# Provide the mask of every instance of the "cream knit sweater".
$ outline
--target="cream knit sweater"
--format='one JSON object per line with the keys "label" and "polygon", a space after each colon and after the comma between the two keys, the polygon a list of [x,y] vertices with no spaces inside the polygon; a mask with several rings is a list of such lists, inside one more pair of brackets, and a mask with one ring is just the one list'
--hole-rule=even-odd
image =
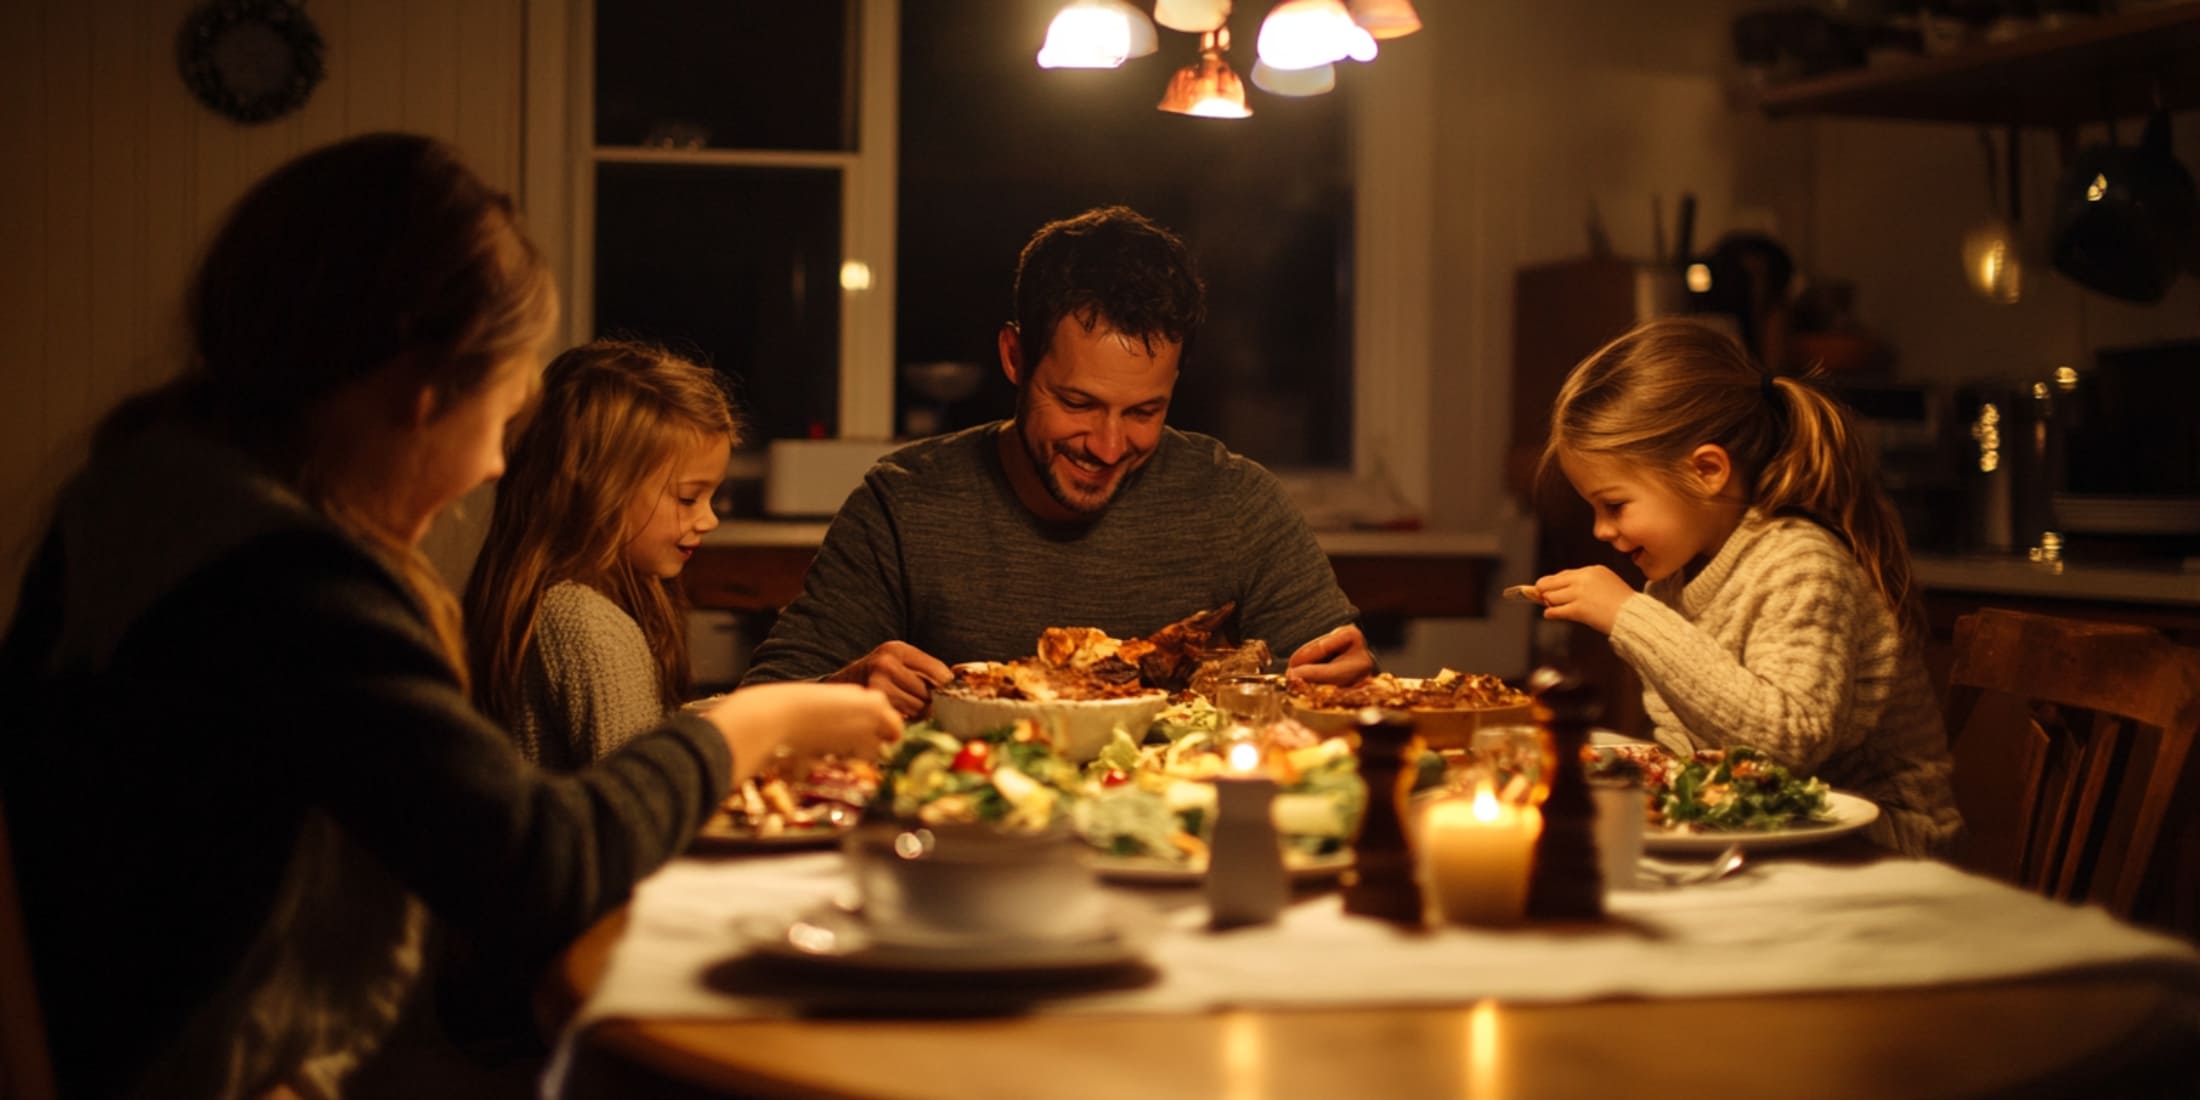
{"label": "cream knit sweater", "polygon": [[1883,812],[1868,834],[1878,843],[1914,855],[1948,855],[1961,827],[1950,784],[1951,767],[1944,727],[1918,648],[1903,638],[1894,617],[1848,549],[1829,531],[1802,517],[1771,518],[1752,510],[1707,566],[1692,580],[1668,576],[1622,604],[1610,636],[1615,649],[1644,679],[1646,707],[1658,741],[1674,752],[1742,745],[1759,748],[1790,769],[1875,801]]}

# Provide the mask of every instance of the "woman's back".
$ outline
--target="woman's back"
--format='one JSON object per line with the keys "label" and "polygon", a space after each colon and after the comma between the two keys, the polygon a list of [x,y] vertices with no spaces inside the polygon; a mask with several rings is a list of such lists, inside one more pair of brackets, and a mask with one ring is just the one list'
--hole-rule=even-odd
{"label": "woman's back", "polygon": [[[324,1012],[332,1022],[320,1039],[340,1049],[379,1032],[334,1021],[388,1015],[417,929],[409,916],[409,895],[464,927],[493,929],[514,957],[537,963],[624,896],[638,875],[674,852],[721,795],[729,768],[721,736],[695,718],[649,736],[620,759],[583,777],[552,777],[526,769],[500,731],[474,712],[431,626],[404,582],[364,543],[346,535],[240,454],[192,427],[158,427],[98,458],[65,494],[5,644],[7,696],[30,708],[0,736],[0,771],[38,980],[60,1075],[70,1091],[111,1092],[152,1068],[165,1049],[172,1081],[200,1082],[229,1053],[217,1042],[195,1041],[191,1022],[201,1006],[235,1015],[249,999],[289,1005],[287,1020]],[[306,891],[293,856],[333,830],[395,878]],[[332,903],[323,911],[369,927],[320,928],[335,958],[285,958],[315,946],[289,933],[324,922],[285,911],[294,901]],[[195,1017],[216,1035],[235,1022]]]}

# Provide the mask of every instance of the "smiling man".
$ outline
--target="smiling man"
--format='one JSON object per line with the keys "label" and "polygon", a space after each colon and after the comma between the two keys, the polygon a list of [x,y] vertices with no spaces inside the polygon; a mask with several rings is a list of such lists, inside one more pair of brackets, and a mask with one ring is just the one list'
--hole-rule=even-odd
{"label": "smiling man", "polygon": [[838,513],[798,596],[757,651],[746,682],[822,678],[866,684],[884,691],[906,715],[920,713],[953,663],[1026,657],[1049,626],[1097,627],[1116,637],[1141,637],[1194,612],[1236,603],[1235,635],[1289,655],[1289,673],[1325,682],[1352,682],[1373,670],[1373,660],[1322,550],[1272,474],[1214,439],[1166,427],[1168,404],[1204,313],[1204,291],[1182,240],[1126,207],[1106,207],[1041,227],[1018,259],[1014,317],[998,334],[999,365],[1018,391],[1015,418],[913,443],[878,462]]}

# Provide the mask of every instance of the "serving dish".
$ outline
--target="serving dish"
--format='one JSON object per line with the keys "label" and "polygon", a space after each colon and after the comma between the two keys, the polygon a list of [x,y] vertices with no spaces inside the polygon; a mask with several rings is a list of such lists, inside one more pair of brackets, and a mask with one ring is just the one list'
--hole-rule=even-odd
{"label": "serving dish", "polygon": [[964,738],[992,731],[1025,719],[1032,721],[1068,762],[1081,765],[1095,758],[1120,726],[1135,742],[1142,739],[1154,719],[1167,704],[1167,693],[1156,689],[1118,698],[1089,700],[980,698],[951,686],[934,690],[930,718],[941,730]]}

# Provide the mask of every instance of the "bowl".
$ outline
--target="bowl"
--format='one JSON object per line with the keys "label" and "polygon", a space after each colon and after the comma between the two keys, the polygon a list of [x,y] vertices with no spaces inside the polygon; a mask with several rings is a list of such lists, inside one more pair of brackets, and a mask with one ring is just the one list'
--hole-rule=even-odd
{"label": "bowl", "polygon": [[1039,941],[1090,937],[1101,918],[1102,897],[1080,841],[1066,829],[1022,834],[976,824],[919,826],[882,822],[862,825],[847,837],[843,846],[862,916],[875,934],[885,937]]}
{"label": "bowl", "polygon": [[995,730],[1025,718],[1033,721],[1067,760],[1080,765],[1093,760],[1110,741],[1119,727],[1135,742],[1142,739],[1155,718],[1167,703],[1167,692],[1155,690],[1121,698],[1093,700],[1042,700],[976,697],[953,688],[935,689],[931,705],[932,722],[944,731],[964,738]]}

